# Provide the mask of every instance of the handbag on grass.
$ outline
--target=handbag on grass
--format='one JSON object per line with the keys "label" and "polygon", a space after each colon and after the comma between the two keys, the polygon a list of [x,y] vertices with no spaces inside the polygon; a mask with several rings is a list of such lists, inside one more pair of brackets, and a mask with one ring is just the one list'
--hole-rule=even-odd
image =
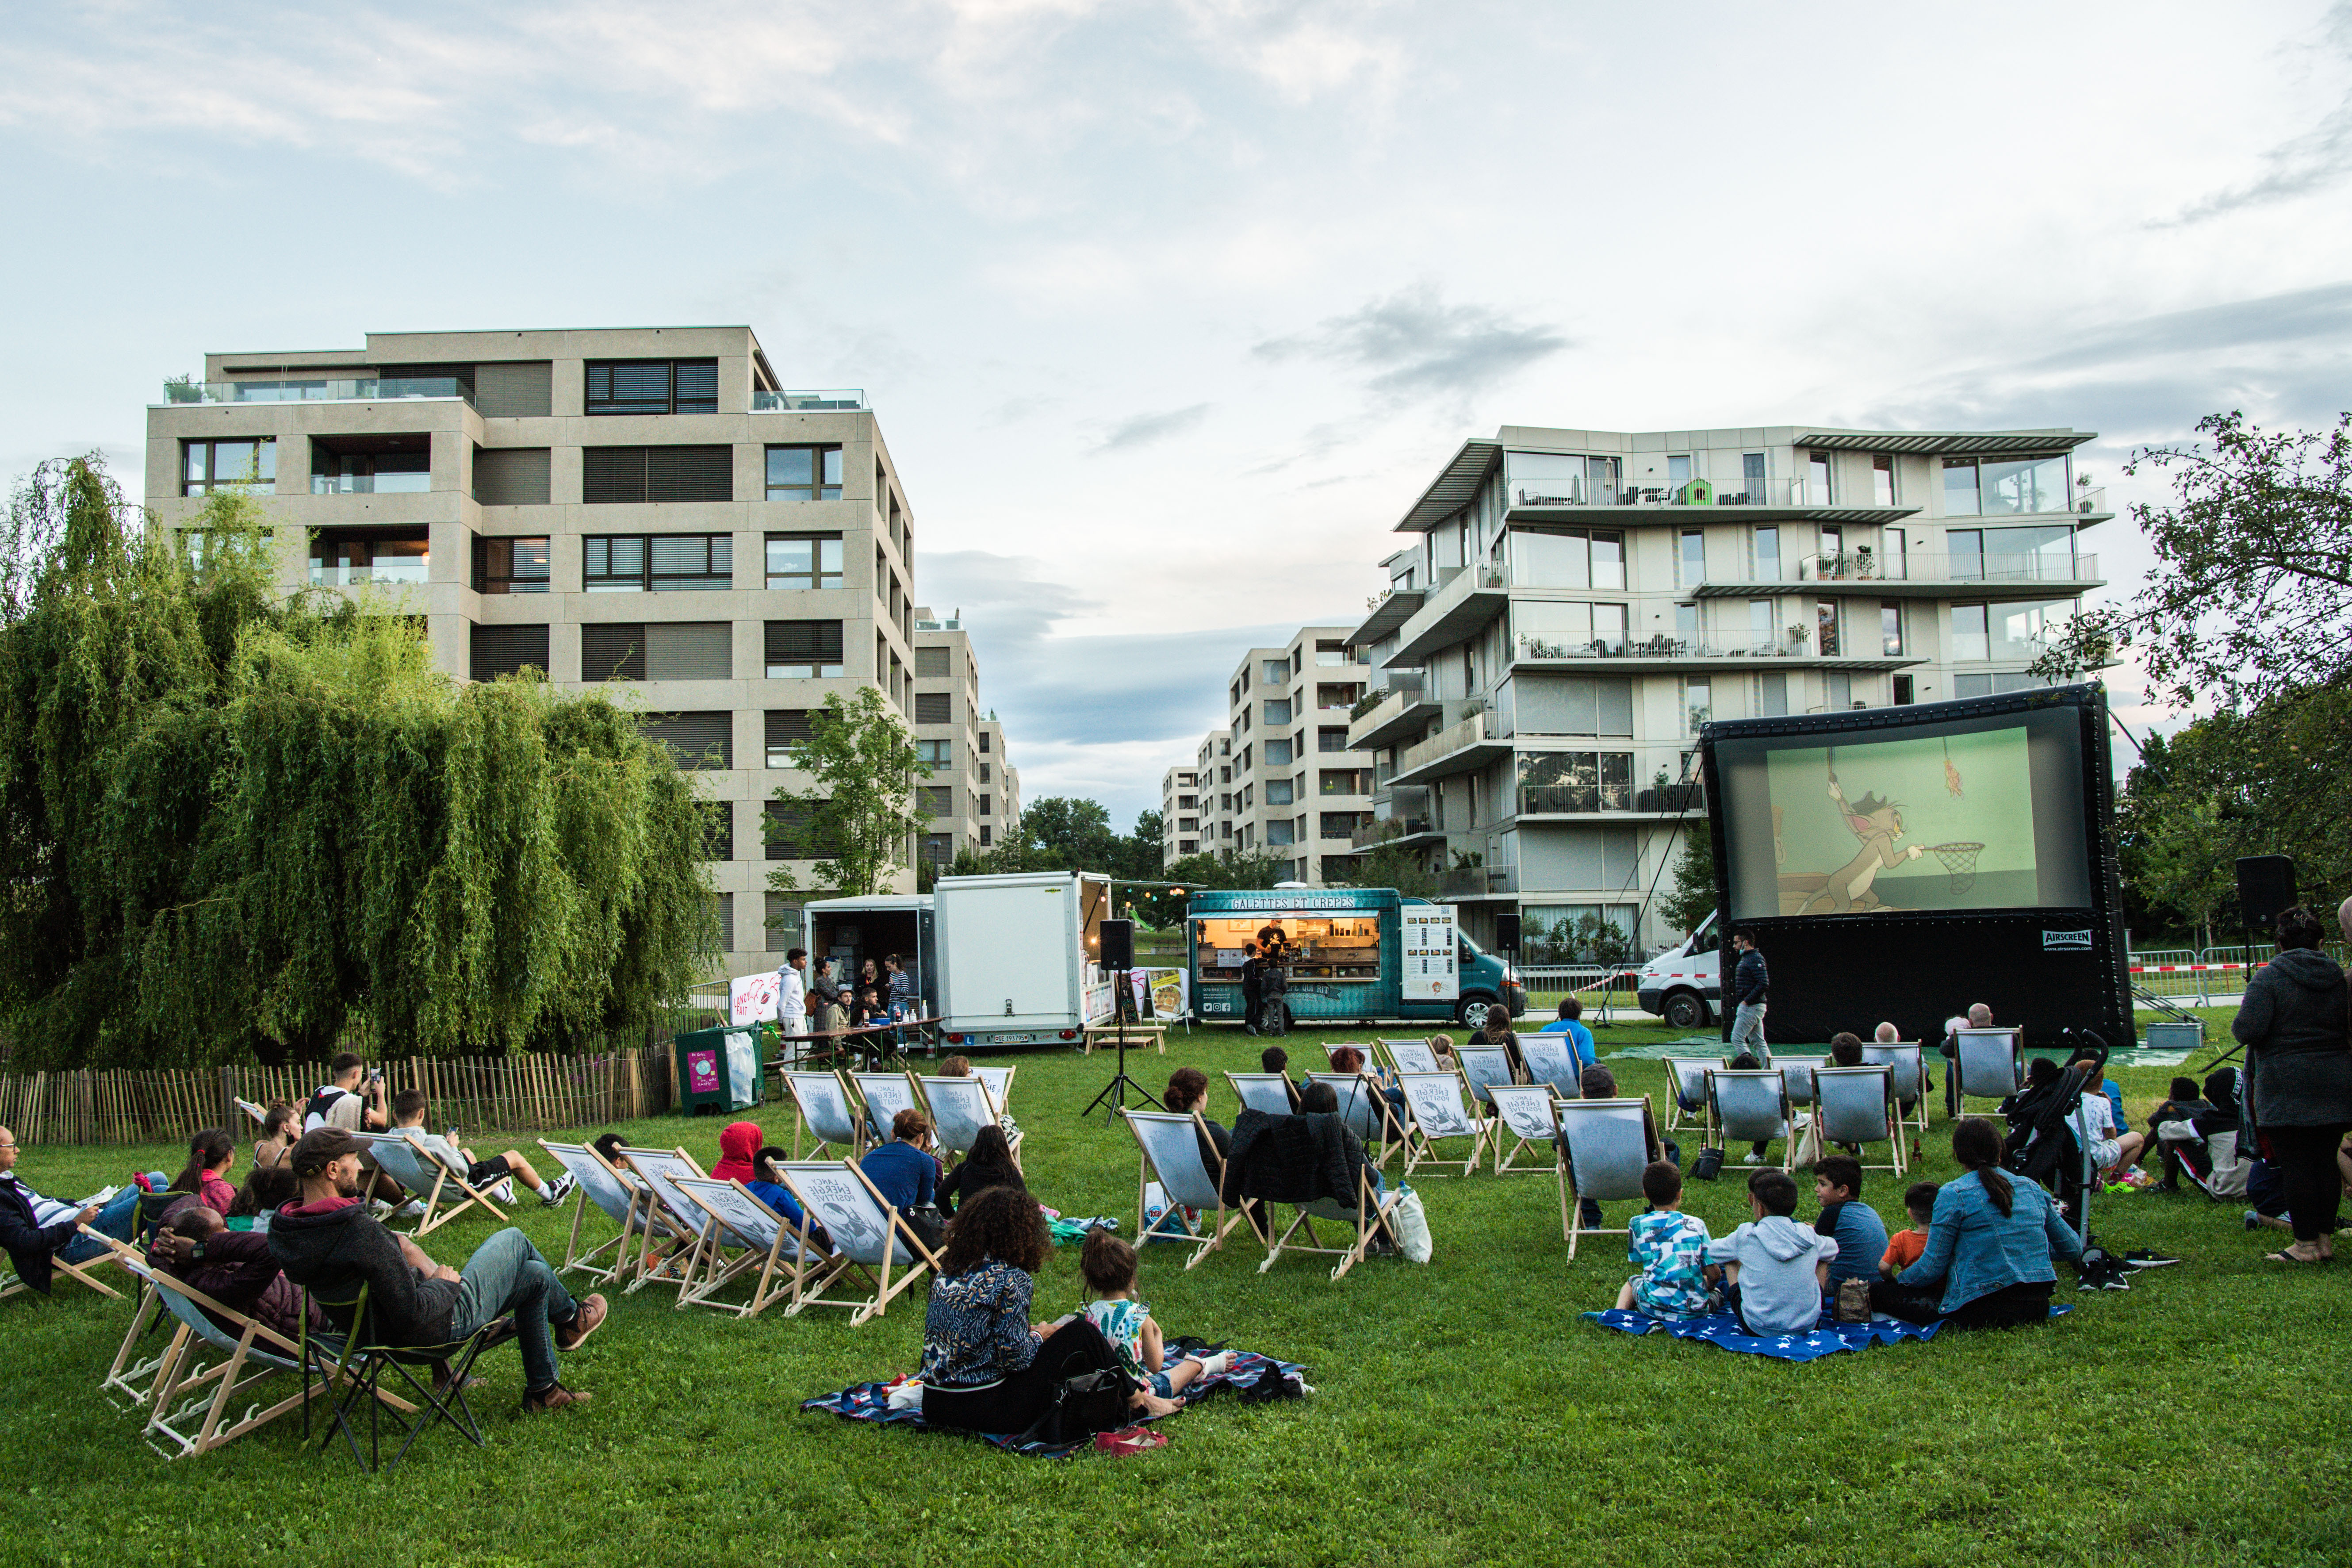
{"label": "handbag on grass", "polygon": [[1864,1323],[1871,1321],[1870,1282],[1861,1279],[1849,1279],[1840,1282],[1837,1288],[1832,1321],[1842,1324]]}
{"label": "handbag on grass", "polygon": [[[1021,1440],[1056,1446],[1087,1440],[1096,1434],[1118,1430],[1131,1424],[1127,1401],[1132,1386],[1126,1373],[1112,1368],[1066,1374],[1057,1384],[1052,1399],[1034,1423],[1021,1435]],[[1065,1371],[1074,1363],[1084,1366],[1084,1357],[1075,1355],[1065,1361]]]}
{"label": "handbag on grass", "polygon": [[1712,1183],[1717,1179],[1725,1156],[1725,1150],[1703,1146],[1691,1171],[1692,1179]]}
{"label": "handbag on grass", "polygon": [[1433,1253],[1433,1244],[1423,1201],[1417,1192],[1405,1186],[1391,1215],[1392,1226],[1402,1253],[1409,1262],[1418,1265],[1429,1264]]}

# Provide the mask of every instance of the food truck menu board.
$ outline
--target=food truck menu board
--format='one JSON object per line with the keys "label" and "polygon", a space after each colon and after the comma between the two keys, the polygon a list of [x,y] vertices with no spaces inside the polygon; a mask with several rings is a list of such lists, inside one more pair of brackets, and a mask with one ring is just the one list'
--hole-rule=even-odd
{"label": "food truck menu board", "polygon": [[1407,904],[1401,910],[1402,974],[1402,997],[1406,1001],[1454,1000],[1458,997],[1456,908],[1453,906]]}

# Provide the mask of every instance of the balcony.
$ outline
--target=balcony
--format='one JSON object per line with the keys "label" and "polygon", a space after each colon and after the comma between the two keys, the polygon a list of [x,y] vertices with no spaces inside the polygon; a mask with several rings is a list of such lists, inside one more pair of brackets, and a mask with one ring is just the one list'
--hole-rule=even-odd
{"label": "balcony", "polygon": [[1806,555],[1771,577],[1742,582],[1703,583],[1688,590],[1695,598],[1754,598],[1799,587],[1812,593],[1889,598],[1945,598],[1956,596],[2000,598],[2070,596],[2103,586],[2098,558],[2094,552],[2062,555],[2039,553],[1996,554],[1910,553],[1883,560],[1868,550],[1836,554]]}
{"label": "balcony", "polygon": [[1513,747],[1507,738],[1488,736],[1484,712],[1479,712],[1400,752],[1391,783],[1398,784],[1416,784],[1453,774],[1472,771],[1512,752]]}
{"label": "balcony", "polygon": [[1685,512],[1701,509],[1730,509],[1743,521],[1761,521],[1779,516],[1876,521],[1912,515],[1921,510],[1916,506],[1862,504],[1837,500],[1806,479],[1789,478],[1733,480],[1694,479],[1675,481],[1643,476],[1613,480],[1571,476],[1556,478],[1512,477],[1507,485],[1507,507],[1513,519],[1602,511],[1621,516],[1629,510]]}
{"label": "balcony", "polygon": [[164,384],[165,402],[171,405],[196,405],[339,401],[373,401],[463,397],[467,395],[463,384],[452,377],[378,378],[380,377],[205,383],[168,381]]}
{"label": "balcony", "polygon": [[1423,689],[1417,684],[1387,693],[1375,693],[1379,700],[1359,710],[1350,722],[1347,744],[1351,751],[1384,748],[1423,731],[1429,721],[1439,714],[1442,705],[1433,699],[1424,697]]}
{"label": "balcony", "polygon": [[868,406],[864,389],[801,389],[775,391],[754,390],[751,395],[751,412],[866,411]]}
{"label": "balcony", "polygon": [[1504,611],[1509,602],[1506,579],[1501,573],[1483,564],[1473,568],[1441,568],[1441,583],[1399,632],[1399,646],[1386,662],[1396,667],[1418,667],[1428,654],[1457,645]]}
{"label": "balcony", "polygon": [[314,472],[310,476],[310,493],[314,495],[419,493],[430,490],[430,473],[423,471],[366,473]]}
{"label": "balcony", "polygon": [[1636,640],[1617,636],[1599,637],[1572,643],[1557,643],[1525,635],[1518,639],[1514,666],[1566,667],[1594,673],[1696,672],[1709,669],[1746,669],[1763,667],[1873,672],[1890,670],[1925,662],[1920,657],[1875,653],[1819,655],[1811,639],[1747,645],[1717,645],[1699,640],[1663,636]]}
{"label": "balcony", "polygon": [[1705,812],[1705,802],[1700,786],[1695,783],[1661,788],[1645,787],[1634,792],[1608,787],[1601,780],[1591,778],[1570,784],[1522,784],[1518,790],[1517,812],[1522,816],[1680,816]]}
{"label": "balcony", "polygon": [[1401,626],[1420,609],[1426,596],[1419,590],[1392,588],[1370,602],[1367,617],[1346,639],[1348,646],[1354,647],[1368,647]]}
{"label": "balcony", "polygon": [[1360,852],[1389,843],[1402,845],[1413,840],[1433,835],[1433,827],[1424,815],[1416,816],[1376,818],[1359,826],[1350,837],[1350,848]]}
{"label": "balcony", "polygon": [[1438,898],[1457,900],[1514,895],[1517,891],[1516,867],[1474,867],[1444,870],[1436,874]]}

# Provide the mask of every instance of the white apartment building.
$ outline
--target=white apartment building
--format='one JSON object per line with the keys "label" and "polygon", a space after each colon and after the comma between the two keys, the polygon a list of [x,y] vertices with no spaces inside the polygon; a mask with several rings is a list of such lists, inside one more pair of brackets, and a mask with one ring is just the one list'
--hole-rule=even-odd
{"label": "white apartment building", "polygon": [[917,801],[934,819],[919,840],[924,862],[944,870],[961,850],[985,851],[1018,816],[1018,776],[1009,766],[1002,724],[980,707],[978,660],[961,616],[941,617],[927,607],[917,608],[914,622],[915,660],[913,713],[918,746],[929,773]]}
{"label": "white apartment building", "polygon": [[898,472],[862,392],[786,390],[747,326],[368,334],[362,348],[207,354],[202,380],[172,382],[147,418],[146,501],[167,525],[185,521],[216,488],[258,491],[278,532],[282,585],[367,591],[384,607],[420,616],[439,667],[473,680],[535,666],[563,689],[621,682],[712,805],[709,866],[727,936],[722,973],[765,967],[801,934],[799,901],[766,892],[769,865],[787,854],[763,829],[784,816],[772,792],[806,779],[783,764],[824,698],[873,685],[904,713],[915,699],[911,514]]}
{"label": "white apartment building", "polygon": [[1491,942],[1496,911],[1520,913],[1525,956],[1540,962],[1549,932],[1591,911],[1620,922],[1643,949],[1680,936],[1641,912],[1667,879],[1685,823],[1705,819],[1692,756],[1706,721],[1963,698],[2022,687],[2048,634],[2103,580],[2076,534],[2108,518],[2103,492],[2072,472],[2071,452],[2095,436],[2068,429],[1969,432],[1860,431],[1800,426],[1639,433],[1504,426],[1495,438],[1468,440],[1396,526],[1410,541],[1386,561],[1391,589],[1344,641],[1371,657],[1376,700],[1349,725],[1345,742],[1374,760],[1376,832],[1423,851],[1474,941]]}
{"label": "white apartment building", "polygon": [[1203,836],[1200,770],[1196,765],[1181,765],[1165,770],[1162,782],[1163,868],[1182,857],[1202,852]]}

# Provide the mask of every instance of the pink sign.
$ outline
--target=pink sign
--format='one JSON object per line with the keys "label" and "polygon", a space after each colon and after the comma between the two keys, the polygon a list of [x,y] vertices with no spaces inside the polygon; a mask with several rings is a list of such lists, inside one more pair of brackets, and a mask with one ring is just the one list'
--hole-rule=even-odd
{"label": "pink sign", "polygon": [[716,1092],[720,1086],[716,1050],[705,1048],[688,1051],[686,1058],[689,1091],[697,1093]]}

